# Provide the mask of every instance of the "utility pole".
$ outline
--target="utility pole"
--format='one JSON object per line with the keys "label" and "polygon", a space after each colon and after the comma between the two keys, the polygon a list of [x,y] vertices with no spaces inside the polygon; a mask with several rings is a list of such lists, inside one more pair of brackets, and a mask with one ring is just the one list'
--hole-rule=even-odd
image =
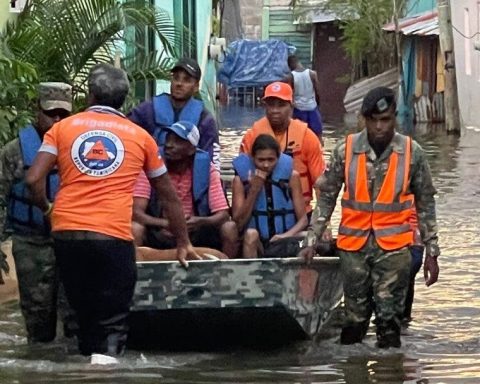
{"label": "utility pole", "polygon": [[439,23],[440,46],[445,62],[445,68],[444,72],[445,82],[444,100],[445,108],[445,120],[447,133],[453,133],[460,134],[460,123],[458,99],[456,76],[452,26],[449,0],[437,0],[438,15]]}

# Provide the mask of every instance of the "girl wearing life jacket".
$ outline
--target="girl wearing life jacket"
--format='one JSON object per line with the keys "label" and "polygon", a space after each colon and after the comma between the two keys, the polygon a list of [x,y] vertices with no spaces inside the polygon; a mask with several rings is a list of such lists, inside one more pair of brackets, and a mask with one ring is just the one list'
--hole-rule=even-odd
{"label": "girl wearing life jacket", "polygon": [[291,238],[296,235],[306,227],[307,221],[299,173],[293,170],[293,159],[287,155],[281,154],[279,144],[271,135],[261,134],[255,140],[252,147],[251,156],[242,154],[233,160],[233,165],[236,173],[232,188],[232,216],[243,236],[243,258],[255,258],[259,255],[264,255],[268,248],[281,239]]}

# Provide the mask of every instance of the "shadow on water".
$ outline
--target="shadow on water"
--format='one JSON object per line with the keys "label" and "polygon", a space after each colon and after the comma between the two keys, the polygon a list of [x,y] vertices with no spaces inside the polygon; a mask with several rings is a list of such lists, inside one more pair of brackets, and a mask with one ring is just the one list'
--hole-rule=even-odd
{"label": "shadow on water", "polygon": [[[440,241],[442,252],[439,261],[441,270],[440,281],[430,288],[424,286],[421,272],[417,277],[416,295],[412,323],[402,331],[402,348],[379,351],[375,346],[375,329],[371,327],[363,344],[351,346],[338,345],[338,323],[324,330],[324,334],[315,342],[305,341],[270,350],[230,349],[209,352],[141,351],[129,350],[116,367],[89,366],[87,358],[77,355],[74,343],[61,340],[48,346],[31,348],[27,346],[18,304],[1,305],[0,310],[0,383],[159,383],[221,383],[225,382],[246,383],[441,383],[458,384],[479,383],[480,333],[480,223],[480,132],[473,129],[465,130],[460,137],[446,135],[442,126],[416,128],[415,137],[425,149],[438,193],[436,198]],[[232,157],[237,154],[242,132],[264,113],[262,109],[238,108],[220,112],[221,141],[224,158]],[[327,125],[325,129],[325,152],[327,159],[337,140],[351,129]],[[169,337],[170,328],[157,326],[159,336]],[[195,331],[187,320],[182,326],[189,332]],[[338,224],[339,210],[334,213],[333,222]]]}

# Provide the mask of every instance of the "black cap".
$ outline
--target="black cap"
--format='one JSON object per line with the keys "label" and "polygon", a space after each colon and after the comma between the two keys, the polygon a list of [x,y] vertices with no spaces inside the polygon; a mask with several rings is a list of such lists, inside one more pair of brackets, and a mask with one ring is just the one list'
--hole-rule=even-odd
{"label": "black cap", "polygon": [[201,70],[197,62],[194,60],[190,58],[181,58],[175,65],[172,69],[171,72],[175,72],[176,70],[181,69],[185,71],[191,76],[198,80],[200,80],[201,76]]}
{"label": "black cap", "polygon": [[370,117],[374,114],[379,114],[384,112],[388,110],[392,105],[396,108],[395,94],[393,90],[387,87],[378,87],[369,91],[364,98],[361,109],[361,114],[365,117]]}

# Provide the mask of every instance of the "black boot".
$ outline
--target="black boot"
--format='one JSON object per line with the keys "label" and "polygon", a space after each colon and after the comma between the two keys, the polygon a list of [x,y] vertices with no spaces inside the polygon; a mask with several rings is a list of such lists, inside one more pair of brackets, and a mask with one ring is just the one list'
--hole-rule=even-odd
{"label": "black boot", "polygon": [[379,321],[377,324],[377,347],[380,348],[391,348],[389,347],[398,348],[401,346],[400,333],[400,325],[393,319],[386,322],[384,321]]}
{"label": "black boot", "polygon": [[341,344],[348,345],[357,343],[361,343],[366,334],[368,327],[368,322],[364,322],[362,323],[357,323],[353,325],[349,325],[342,328],[340,340]]}

